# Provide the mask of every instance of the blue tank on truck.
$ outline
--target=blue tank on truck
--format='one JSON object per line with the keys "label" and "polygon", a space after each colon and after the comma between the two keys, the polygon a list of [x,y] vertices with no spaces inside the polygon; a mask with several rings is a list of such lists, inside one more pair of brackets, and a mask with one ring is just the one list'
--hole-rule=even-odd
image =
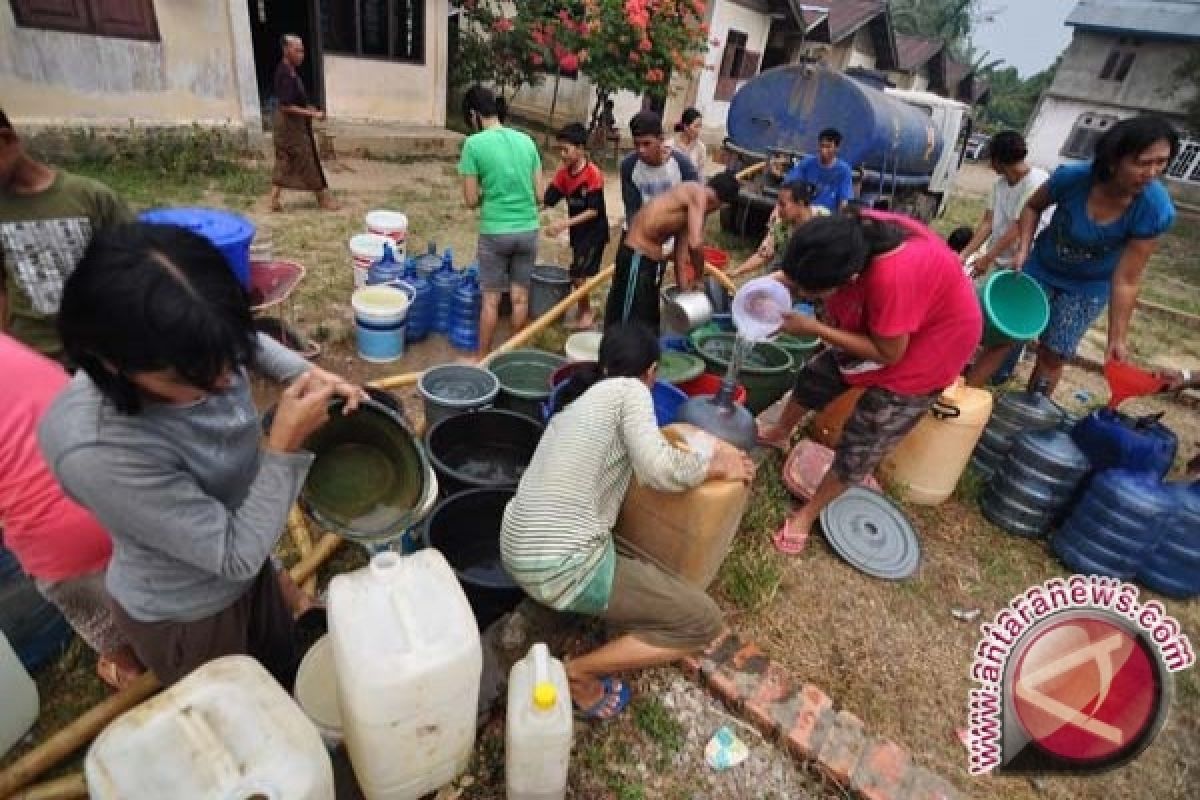
{"label": "blue tank on truck", "polygon": [[854,168],[882,174],[888,182],[898,177],[902,183],[928,180],[942,153],[944,144],[940,133],[927,113],[861,81],[835,71],[808,64],[790,64],[765,71],[743,85],[731,101],[726,124],[730,142],[743,150],[766,156],[773,149],[815,154],[820,130],[834,127],[844,136],[838,156]]}

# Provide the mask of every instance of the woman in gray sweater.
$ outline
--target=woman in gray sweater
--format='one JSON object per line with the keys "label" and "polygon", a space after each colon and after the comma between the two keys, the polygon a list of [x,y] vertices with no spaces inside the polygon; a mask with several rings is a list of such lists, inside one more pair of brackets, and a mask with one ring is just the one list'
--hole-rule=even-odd
{"label": "woman in gray sweater", "polygon": [[[49,465],[67,493],[92,512],[113,537],[113,554],[105,579],[117,624],[141,660],[167,685],[211,659],[238,652],[255,656],[286,688],[292,684],[298,659],[293,623],[269,559],[314,456],[301,450],[302,441],[325,421],[332,396],[346,396],[348,410],[356,407],[361,390],[304,360],[254,330],[246,295],[220,252],[204,238],[175,227],[137,224],[98,233],[64,287],[58,323],[66,353],[81,369],[49,409],[39,428],[39,440]],[[263,440],[247,369],[290,384],[283,394],[269,435]]]}

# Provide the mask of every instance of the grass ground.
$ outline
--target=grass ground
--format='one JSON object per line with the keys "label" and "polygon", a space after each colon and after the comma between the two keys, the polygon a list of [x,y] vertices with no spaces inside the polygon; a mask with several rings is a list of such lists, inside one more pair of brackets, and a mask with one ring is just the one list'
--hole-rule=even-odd
{"label": "grass ground", "polygon": [[[849,568],[815,535],[801,555],[787,559],[772,550],[767,536],[779,527],[791,501],[779,477],[779,458],[772,455],[761,468],[743,527],[713,589],[733,624],[805,680],[821,685],[843,707],[862,717],[871,731],[906,743],[918,759],[975,798],[1194,798],[1194,765],[1200,762],[1200,678],[1194,669],[1177,677],[1175,706],[1166,730],[1143,756],[1126,767],[1097,778],[970,779],[965,772],[966,754],[954,732],[965,724],[969,660],[979,633],[974,624],[959,621],[952,612],[979,609],[986,619],[1017,592],[1062,571],[1043,543],[1005,536],[978,515],[969,479],[948,503],[933,509],[904,505],[920,535],[924,554],[918,575],[903,583],[876,582]],[[365,379],[417,367],[418,361],[452,357],[453,350],[420,350],[393,367],[363,369],[346,341],[351,274],[345,239],[362,227],[362,213],[373,207],[400,208],[409,216],[412,245],[419,246],[428,238],[454,248],[461,260],[474,252],[474,220],[461,206],[452,162],[402,164],[345,160],[329,174],[344,211],[332,215],[316,211],[310,196],[288,194],[289,212],[273,215],[265,211],[266,164],[251,164],[235,174],[168,181],[148,170],[87,170],[120,190],[136,208],[199,202],[245,210],[260,226],[260,241],[269,241],[276,256],[304,262],[309,274],[296,296],[293,320],[303,328],[326,339],[323,364]],[[590,798],[709,797],[695,755],[697,740],[677,712],[656,699],[664,684],[659,673],[638,678],[639,702],[616,724],[583,728],[577,738],[572,796]],[[61,658],[37,675],[44,713],[24,750],[81,713],[106,694],[92,674],[93,657],[76,641]],[[1147,289],[1179,304],[1195,299],[1200,273],[1193,255],[1198,234],[1194,219],[1167,236],[1147,278]],[[496,797],[503,731],[493,724],[481,734],[469,797]],[[970,196],[956,198],[935,226],[942,231],[977,221],[982,201]],[[1200,601],[1166,603],[1189,633],[1200,631]],[[363,557],[357,548],[344,548],[324,574],[358,567]],[[1195,347],[1194,334],[1167,328],[1153,336],[1170,337],[1173,346]],[[1172,426],[1194,425],[1193,413],[1165,403]],[[750,248],[712,229],[714,242],[743,257]],[[1099,393],[1094,377],[1072,374],[1070,380]],[[838,789],[816,783],[812,796],[839,796]],[[653,781],[637,765],[649,765]],[[757,797],[750,791],[729,797]]]}

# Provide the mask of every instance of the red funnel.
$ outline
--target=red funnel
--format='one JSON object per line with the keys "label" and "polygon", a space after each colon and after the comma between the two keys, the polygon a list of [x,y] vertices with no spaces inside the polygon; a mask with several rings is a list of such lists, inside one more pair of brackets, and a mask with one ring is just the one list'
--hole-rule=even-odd
{"label": "red funnel", "polygon": [[1163,391],[1168,385],[1165,380],[1132,364],[1109,359],[1104,366],[1104,374],[1110,390],[1109,408],[1114,410],[1127,399],[1153,394]]}

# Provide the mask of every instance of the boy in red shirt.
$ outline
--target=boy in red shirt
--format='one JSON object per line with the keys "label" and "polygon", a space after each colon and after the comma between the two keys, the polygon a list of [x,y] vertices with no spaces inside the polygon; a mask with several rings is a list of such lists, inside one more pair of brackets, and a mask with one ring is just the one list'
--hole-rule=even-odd
{"label": "boy in red shirt", "polygon": [[[604,180],[603,173],[589,158],[585,148],[588,133],[582,124],[572,122],[560,130],[556,137],[562,164],[544,194],[544,206],[552,207],[565,198],[567,202],[568,218],[546,225],[546,235],[555,236],[569,228],[572,253],[570,276],[574,287],[578,287],[588,278],[598,273],[609,238],[609,227],[603,191]],[[589,297],[580,298],[575,328],[589,329],[594,324],[594,313],[591,308]]]}

